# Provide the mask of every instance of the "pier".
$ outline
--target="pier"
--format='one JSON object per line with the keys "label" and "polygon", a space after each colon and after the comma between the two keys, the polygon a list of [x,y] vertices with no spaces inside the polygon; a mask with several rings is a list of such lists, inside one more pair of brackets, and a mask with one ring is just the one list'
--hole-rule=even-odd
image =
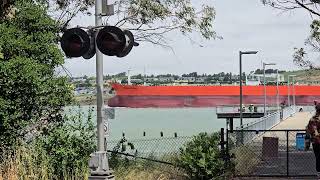
{"label": "pier", "polygon": [[258,121],[248,125],[242,128],[238,128],[232,132],[233,131],[228,130],[228,138],[235,143],[233,149],[232,146],[230,152],[234,155],[236,164],[236,173],[238,177],[263,177],[271,179],[287,178],[312,179],[316,178],[315,158],[311,147],[307,152],[304,148],[304,139],[301,135],[305,132],[305,128],[309,120],[314,113],[313,107],[308,107],[302,112],[297,112],[295,108],[291,112],[288,108],[281,114],[284,116],[280,119],[280,115],[276,112],[267,116],[269,117],[263,117]]}

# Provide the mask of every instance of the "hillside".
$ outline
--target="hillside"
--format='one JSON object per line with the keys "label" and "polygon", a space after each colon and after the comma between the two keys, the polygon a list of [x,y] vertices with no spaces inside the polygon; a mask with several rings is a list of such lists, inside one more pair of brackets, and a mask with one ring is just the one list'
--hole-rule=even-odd
{"label": "hillside", "polygon": [[285,81],[286,80],[288,79],[288,75],[296,75],[295,79],[296,81],[300,81],[311,82],[320,81],[320,70],[300,70],[296,71],[291,71],[285,72],[283,73],[285,77]]}

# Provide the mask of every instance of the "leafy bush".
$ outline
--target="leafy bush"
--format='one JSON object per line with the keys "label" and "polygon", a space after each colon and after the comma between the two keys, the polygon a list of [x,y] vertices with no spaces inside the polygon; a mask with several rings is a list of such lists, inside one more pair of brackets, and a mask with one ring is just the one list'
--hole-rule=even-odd
{"label": "leafy bush", "polygon": [[65,116],[66,122],[62,125],[50,131],[48,135],[39,137],[36,141],[37,145],[41,147],[47,154],[50,164],[54,170],[54,174],[60,179],[66,175],[70,175],[74,177],[83,179],[85,175],[89,173],[88,163],[91,153],[94,152],[96,145],[96,140],[95,129],[94,125],[92,121],[92,116],[93,108],[89,108],[89,113],[86,119],[80,107],[77,112],[73,115]]}
{"label": "leafy bush", "polygon": [[201,133],[198,135],[193,137],[193,140],[187,143],[186,143],[184,147],[180,149],[180,153],[177,161],[177,165],[185,169],[187,173],[191,179],[199,180],[203,180],[216,179],[221,176],[224,172],[224,163],[220,155],[219,145],[220,139],[219,133],[208,134],[206,133]]}

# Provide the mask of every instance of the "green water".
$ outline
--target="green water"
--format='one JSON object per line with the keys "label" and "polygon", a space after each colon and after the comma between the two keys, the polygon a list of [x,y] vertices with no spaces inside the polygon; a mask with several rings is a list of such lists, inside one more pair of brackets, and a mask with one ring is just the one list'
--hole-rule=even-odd
{"label": "green water", "polygon": [[[109,140],[113,140],[121,138],[123,131],[126,137],[130,137],[130,139],[151,138],[156,138],[160,137],[160,132],[163,132],[164,137],[173,137],[175,132],[180,136],[190,136],[195,135],[201,132],[213,132],[220,131],[220,128],[225,128],[226,124],[225,119],[217,119],[215,108],[145,108],[140,108],[136,109],[132,108],[116,108],[115,113],[115,119],[108,120],[110,129],[109,136]],[[81,109],[85,114],[88,112],[89,106],[82,106]],[[239,126],[239,121],[235,119],[234,125]],[[244,120],[244,123],[246,123],[253,120]],[[142,136],[144,131],[147,136]],[[95,111],[93,120],[95,121]]]}

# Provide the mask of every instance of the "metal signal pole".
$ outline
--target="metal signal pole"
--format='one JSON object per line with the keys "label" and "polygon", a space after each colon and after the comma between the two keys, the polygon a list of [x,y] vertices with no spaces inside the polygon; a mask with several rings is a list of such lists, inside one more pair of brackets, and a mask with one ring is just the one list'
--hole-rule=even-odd
{"label": "metal signal pole", "polygon": [[[104,120],[107,121],[107,116],[106,118],[103,111],[104,105],[104,101],[103,96],[104,90],[103,83],[104,85],[103,76],[103,54],[99,50],[96,44],[96,80],[97,114],[97,141],[98,151],[92,154],[91,153],[91,158],[89,162],[89,166],[91,169],[91,176],[87,179],[92,180],[115,180],[114,176],[110,170],[107,156],[105,139],[104,134],[105,136],[104,125]],[[95,0],[95,26],[98,27],[102,26],[102,1],[108,2],[106,0]]]}
{"label": "metal signal pole", "polygon": [[[97,102],[97,119],[98,145],[98,150],[101,151],[105,151],[104,142],[104,124],[103,122],[104,118],[103,109],[102,109],[104,105],[103,92],[103,54],[98,50],[100,49],[96,48],[96,74]],[[95,3],[95,27],[102,26],[102,15],[101,17],[102,11],[102,1],[100,0],[96,0]]]}

